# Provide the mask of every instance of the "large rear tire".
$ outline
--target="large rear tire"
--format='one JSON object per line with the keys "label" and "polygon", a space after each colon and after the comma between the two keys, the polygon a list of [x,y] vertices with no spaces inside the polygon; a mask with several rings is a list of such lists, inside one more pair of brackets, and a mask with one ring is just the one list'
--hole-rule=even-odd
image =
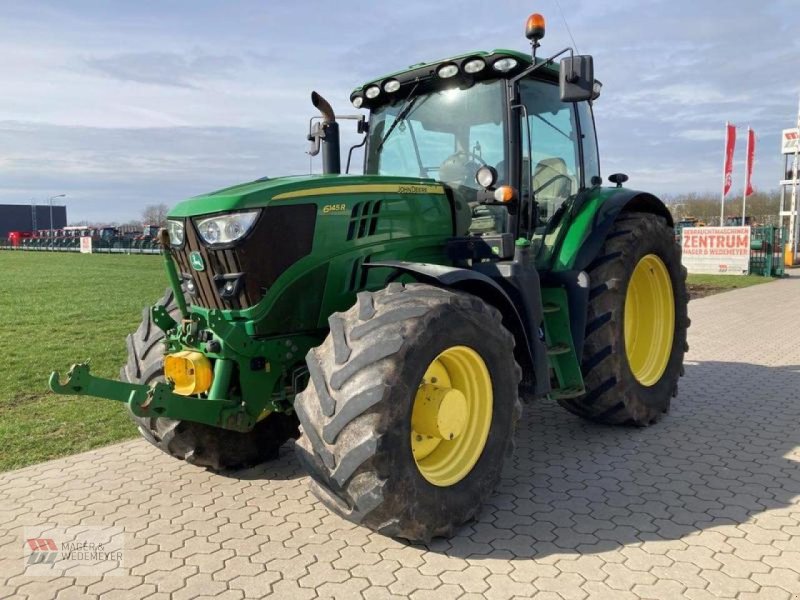
{"label": "large rear tire", "polygon": [[[473,519],[498,484],[504,459],[513,449],[513,433],[521,410],[517,394],[521,372],[513,357],[514,338],[502,325],[500,312],[476,297],[426,285],[391,283],[384,291],[359,293],[357,305],[344,313],[335,313],[329,318],[330,334],[322,345],[307,354],[311,382],[294,402],[303,433],[296,446],[300,460],[312,477],[311,489],[334,513],[384,534],[413,541],[427,541],[434,537],[452,535],[456,527]],[[439,407],[430,419],[424,416],[432,404]]]}
{"label": "large rear tire", "polygon": [[[148,418],[131,415],[141,434],[146,440],[167,454],[195,465],[215,470],[224,470],[246,468],[277,457],[280,446],[288,440],[299,435],[296,416],[277,413],[273,413],[257,423],[252,431],[244,433],[218,428],[203,424],[160,417]],[[163,345],[164,333],[152,320],[149,308],[143,310],[143,319],[138,329],[127,337],[128,359],[120,374],[120,379],[127,382],[149,384],[164,380],[163,363]],[[176,321],[181,319],[172,291],[168,289],[164,297],[159,301]]]}
{"label": "large rear tire", "polygon": [[682,373],[689,321],[687,313],[686,270],[682,265],[680,248],[675,242],[674,233],[663,218],[649,213],[625,212],[618,217],[597,257],[588,269],[591,288],[582,365],[586,394],[579,398],[558,400],[561,405],[574,414],[599,423],[646,426],[655,422],[669,409],[671,398],[677,395],[678,381]]}

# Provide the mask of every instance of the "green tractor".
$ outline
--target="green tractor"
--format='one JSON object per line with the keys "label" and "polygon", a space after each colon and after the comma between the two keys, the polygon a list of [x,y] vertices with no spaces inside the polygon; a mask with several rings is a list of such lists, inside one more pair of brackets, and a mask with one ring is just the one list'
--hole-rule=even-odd
{"label": "green tractor", "polygon": [[323,158],[324,175],[260,179],[181,202],[171,212],[161,240],[170,289],[127,340],[128,360],[118,381],[93,377],[87,364],[73,365],[65,382],[54,372],[49,385],[57,393],[88,395],[125,402],[145,439],[174,457],[215,470],[237,469],[271,459],[291,437],[316,495],[337,514],[388,535],[416,541],[451,535],[458,526],[474,518],[498,483],[505,458],[511,453],[522,399],[551,399],[578,416],[600,423],[648,426],[667,412],[682,372],[688,322],[685,277],[669,211],[655,195],[623,187],[626,175],[611,175],[612,186],[602,187],[592,107],[600,92],[591,57],[564,50],[543,60],[535,55],[545,24],[534,14],[525,27],[533,55],[509,50],[470,53],[409,68],[365,83],[351,94],[351,104],[370,113],[357,121],[365,149],[364,175],[341,174],[338,119],[328,103],[314,92],[312,102],[322,112],[309,137]]}

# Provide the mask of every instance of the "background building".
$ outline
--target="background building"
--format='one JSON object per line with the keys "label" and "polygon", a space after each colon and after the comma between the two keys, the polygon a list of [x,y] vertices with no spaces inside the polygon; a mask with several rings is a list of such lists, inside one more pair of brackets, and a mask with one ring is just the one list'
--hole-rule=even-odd
{"label": "background building", "polygon": [[[27,204],[22,205],[0,204],[0,240],[6,239],[10,231],[29,231],[47,229],[51,228],[50,218],[51,212],[51,207],[46,204],[34,206]],[[57,229],[65,227],[67,223],[66,206],[52,206],[52,228]]]}

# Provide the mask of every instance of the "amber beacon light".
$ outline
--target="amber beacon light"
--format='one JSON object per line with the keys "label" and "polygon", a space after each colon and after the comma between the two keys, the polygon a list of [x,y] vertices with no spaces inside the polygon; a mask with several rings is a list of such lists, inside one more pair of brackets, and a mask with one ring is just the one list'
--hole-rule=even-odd
{"label": "amber beacon light", "polygon": [[526,24],[526,37],[533,42],[536,43],[544,37],[545,33],[545,19],[540,13],[533,13],[528,18]]}

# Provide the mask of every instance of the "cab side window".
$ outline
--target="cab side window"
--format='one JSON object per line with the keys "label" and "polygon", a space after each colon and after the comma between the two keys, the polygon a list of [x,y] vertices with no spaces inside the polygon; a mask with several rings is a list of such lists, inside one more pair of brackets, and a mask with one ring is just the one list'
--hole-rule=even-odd
{"label": "cab side window", "polygon": [[[543,81],[530,80],[520,82],[520,94],[527,111],[527,125],[522,121],[522,198],[529,198],[527,170],[531,169],[533,193],[539,206],[539,221],[548,221],[565,200],[578,191],[580,183],[580,162],[578,136],[577,116],[574,104],[561,102],[558,85]],[[528,131],[530,131],[532,156],[528,156]]]}
{"label": "cab side window", "polygon": [[578,102],[577,107],[580,123],[580,127],[582,139],[584,178],[584,186],[591,187],[593,178],[600,178],[600,169],[598,149],[593,116],[591,107],[588,102]]}

